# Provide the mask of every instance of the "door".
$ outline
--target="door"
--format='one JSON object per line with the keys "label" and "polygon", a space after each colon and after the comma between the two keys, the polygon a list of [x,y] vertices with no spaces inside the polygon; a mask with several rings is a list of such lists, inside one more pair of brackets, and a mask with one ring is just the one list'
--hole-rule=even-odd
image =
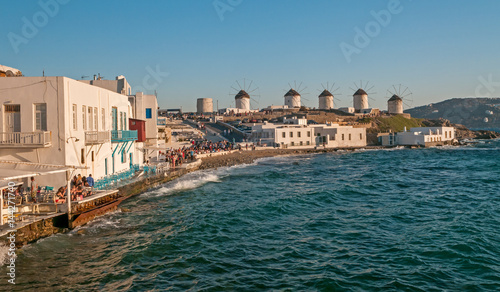
{"label": "door", "polygon": [[108,160],[109,159],[105,158],[105,174],[107,177],[108,173]]}
{"label": "door", "polygon": [[9,143],[20,143],[20,134],[14,134],[21,132],[20,105],[5,105],[5,114],[4,118],[5,130],[8,134],[2,137],[2,141]]}
{"label": "door", "polygon": [[130,153],[129,156],[130,165],[130,169],[132,169],[133,163],[132,157],[133,159],[132,153]]}
{"label": "door", "polygon": [[112,110],[112,130],[116,131],[118,126],[118,123],[117,108],[113,107]]}
{"label": "door", "polygon": [[5,131],[11,133],[16,132],[20,132],[21,128],[20,121],[21,123],[20,114],[20,105],[5,105],[5,123],[6,127]]}

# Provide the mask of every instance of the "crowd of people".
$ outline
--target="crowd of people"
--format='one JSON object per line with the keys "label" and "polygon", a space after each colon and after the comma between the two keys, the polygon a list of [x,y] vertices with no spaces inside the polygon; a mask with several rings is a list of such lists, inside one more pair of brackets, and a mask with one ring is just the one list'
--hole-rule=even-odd
{"label": "crowd of people", "polygon": [[[94,194],[94,180],[91,174],[87,177],[79,175],[73,177],[70,183],[70,188],[71,200],[74,201],[81,200],[86,197],[90,196]],[[58,189],[56,193],[55,202],[58,203],[65,203],[67,198],[66,197],[67,186],[63,186]]]}
{"label": "crowd of people", "polygon": [[191,143],[191,146],[183,146],[182,148],[174,149],[173,148],[169,149],[164,152],[160,151],[160,155],[164,156],[165,162],[168,162],[173,169],[181,165],[186,162],[195,160],[197,154],[201,154],[214,153],[218,152],[229,151],[229,152],[233,149],[234,145],[233,143],[226,141],[213,142],[206,140],[196,142],[194,139]]}

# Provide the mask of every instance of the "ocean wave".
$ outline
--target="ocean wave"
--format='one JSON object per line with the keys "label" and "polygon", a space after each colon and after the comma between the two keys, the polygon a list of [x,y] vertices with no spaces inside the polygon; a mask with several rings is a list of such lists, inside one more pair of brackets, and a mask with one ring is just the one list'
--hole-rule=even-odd
{"label": "ocean wave", "polygon": [[[215,172],[216,170],[212,170],[210,171],[198,171],[187,174],[179,178],[167,183],[163,186],[158,189],[151,191],[145,193],[141,195],[146,197],[151,196],[163,196],[172,194],[180,191],[194,189],[198,188],[208,183],[216,183],[220,182],[220,176]],[[217,170],[220,171],[225,171],[223,170]]]}

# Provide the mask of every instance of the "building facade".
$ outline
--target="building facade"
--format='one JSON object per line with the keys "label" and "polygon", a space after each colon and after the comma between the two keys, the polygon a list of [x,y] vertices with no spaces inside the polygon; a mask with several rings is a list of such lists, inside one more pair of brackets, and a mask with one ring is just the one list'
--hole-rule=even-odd
{"label": "building facade", "polygon": [[456,138],[456,131],[454,127],[415,127],[417,128],[412,128],[408,131],[392,133],[379,134],[379,143],[385,146],[420,146],[424,147],[435,146],[451,145]]}
{"label": "building facade", "polygon": [[351,126],[341,126],[337,124],[320,124],[308,125],[306,119],[285,119],[282,124],[265,123],[260,125],[256,125],[252,127],[252,134],[250,140],[254,142],[258,142],[272,146],[276,146],[284,148],[313,148],[317,147],[334,148],[354,148],[366,146],[366,128],[355,128]]}
{"label": "building facade", "polygon": [[[75,173],[84,176],[92,174],[95,179],[130,169],[131,164],[143,164],[141,155],[137,155],[135,144],[138,132],[129,130],[129,118],[133,117],[132,108],[126,95],[71,79],[66,77],[18,77],[14,78],[0,78],[0,120],[2,124],[0,139],[0,160],[22,163],[26,162],[40,164],[85,167]],[[62,174],[40,177],[39,185],[60,186],[66,184],[66,174]]]}

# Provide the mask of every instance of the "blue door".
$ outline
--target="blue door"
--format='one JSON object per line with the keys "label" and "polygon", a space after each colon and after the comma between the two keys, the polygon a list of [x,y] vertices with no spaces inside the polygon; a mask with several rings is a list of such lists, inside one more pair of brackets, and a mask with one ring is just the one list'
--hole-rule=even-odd
{"label": "blue door", "polygon": [[133,157],[131,152],[129,155],[130,160],[129,158],[130,162],[130,169],[132,169],[133,163],[133,158],[132,160]]}

